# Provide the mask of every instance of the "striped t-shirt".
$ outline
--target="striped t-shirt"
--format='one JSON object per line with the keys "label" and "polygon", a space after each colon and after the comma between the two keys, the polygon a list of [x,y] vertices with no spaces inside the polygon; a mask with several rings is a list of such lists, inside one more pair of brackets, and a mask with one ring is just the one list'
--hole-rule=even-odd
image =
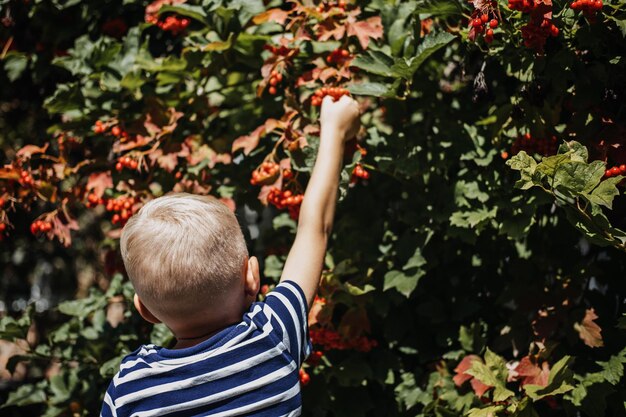
{"label": "striped t-shirt", "polygon": [[299,368],[310,351],[310,341],[308,335],[306,302],[301,288],[294,281],[283,281],[261,302],[253,303],[239,324],[229,326],[198,345],[182,349],[166,349],[152,344],[144,345],[124,358],[105,395],[100,417],[195,416],[297,416],[301,414],[301,400],[299,380]]}

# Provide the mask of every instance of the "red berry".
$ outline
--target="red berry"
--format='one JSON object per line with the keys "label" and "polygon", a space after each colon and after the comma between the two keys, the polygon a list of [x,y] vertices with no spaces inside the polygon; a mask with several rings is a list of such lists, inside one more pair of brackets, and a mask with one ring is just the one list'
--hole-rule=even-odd
{"label": "red berry", "polygon": [[121,130],[119,126],[115,126],[111,129],[111,133],[115,136],[120,136],[121,132]]}
{"label": "red berry", "polygon": [[551,35],[554,37],[558,36],[559,32],[558,26],[552,25],[550,29]]}
{"label": "red berry", "polygon": [[482,23],[487,23],[487,22],[489,19],[487,14],[483,14],[480,19],[481,19]]}
{"label": "red berry", "polygon": [[498,20],[496,19],[492,19],[489,24],[490,28],[494,29],[495,28],[498,26]]}
{"label": "red berry", "polygon": [[269,91],[269,94],[274,95],[276,95],[277,91],[275,87],[273,86],[271,86],[268,91]]}
{"label": "red berry", "polygon": [[616,176],[620,174],[620,168],[618,167],[613,167],[609,170],[611,171],[611,176]]}
{"label": "red berry", "polygon": [[486,34],[487,37],[493,37],[494,33],[492,29],[487,29]]}

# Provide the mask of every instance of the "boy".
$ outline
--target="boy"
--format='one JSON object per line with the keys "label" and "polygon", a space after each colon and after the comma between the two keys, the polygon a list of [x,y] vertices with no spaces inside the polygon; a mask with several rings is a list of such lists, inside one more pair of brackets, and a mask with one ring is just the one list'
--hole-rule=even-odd
{"label": "boy", "polygon": [[101,416],[263,416],[297,416],[301,414],[299,369],[310,350],[306,315],[318,286],[328,239],[332,226],[345,140],[350,138],[357,132],[359,111],[355,101],[345,95],[335,103],[328,95],[322,102],[320,144],[317,158],[301,207],[296,237],[286,261],[279,285],[267,295],[265,302],[255,302],[260,281],[258,260],[248,255],[244,239],[236,219],[230,210],[213,198],[183,194],[171,194],[148,202],[126,225],[121,236],[121,250],[126,269],[136,291],[134,303],[141,316],[152,323],[164,322],[173,333],[178,343],[171,349],[146,344],[124,358],[105,395]]}

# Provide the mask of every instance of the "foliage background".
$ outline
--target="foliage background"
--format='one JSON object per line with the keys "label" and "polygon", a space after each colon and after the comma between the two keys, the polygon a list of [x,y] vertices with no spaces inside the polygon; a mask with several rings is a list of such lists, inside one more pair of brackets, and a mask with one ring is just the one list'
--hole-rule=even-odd
{"label": "foliage background", "polygon": [[[626,53],[626,2],[615,0],[604,3],[600,12],[580,14],[563,1],[536,0],[530,13],[504,1],[365,1],[338,3],[219,0],[137,2],[121,1],[1,0],[0,139],[4,167],[0,173],[0,219],[3,225],[0,293],[3,309],[0,336],[24,348],[6,364],[15,379],[1,394],[4,415],[97,415],[105,388],[122,356],[146,341],[167,345],[172,339],[166,329],[141,322],[131,305],[132,289],[125,280],[117,251],[121,210],[107,204],[133,197],[127,215],[147,200],[174,189],[213,194],[237,209],[253,253],[264,260],[264,283],[271,287],[276,281],[295,229],[295,220],[266,200],[272,186],[300,193],[312,166],[316,148],[317,110],[309,97],[321,86],[347,87],[362,102],[364,126],[357,145],[348,150],[335,226],[320,292],[310,318],[317,353],[304,368],[303,388],[306,415],[359,416],[624,415],[625,311],[625,202],[622,193],[625,133]],[[499,20],[491,44],[468,23],[483,13]],[[281,169],[261,186],[250,185],[251,174],[264,161],[280,163]],[[522,41],[544,18],[559,28],[557,36],[543,35],[527,48]],[[115,169],[121,157],[130,157],[139,167]],[[50,231],[29,231],[37,219],[50,225]],[[270,95],[272,69],[284,77]],[[339,48],[349,50],[347,59],[326,58]],[[357,164],[369,173],[368,179],[353,176]],[[296,180],[289,181],[283,169],[290,169]]]}

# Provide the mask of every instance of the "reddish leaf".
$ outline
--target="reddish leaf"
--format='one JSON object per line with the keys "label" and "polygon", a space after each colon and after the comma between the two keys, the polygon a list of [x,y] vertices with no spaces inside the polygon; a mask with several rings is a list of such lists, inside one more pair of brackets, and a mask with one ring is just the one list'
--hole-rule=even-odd
{"label": "reddish leaf", "polygon": [[472,363],[476,360],[483,362],[480,357],[476,355],[466,355],[461,361],[453,371],[457,374],[453,378],[455,385],[460,386],[464,383],[473,378],[474,377],[465,373],[465,371],[470,370]]}
{"label": "reddish leaf", "polygon": [[318,297],[316,297],[309,311],[308,320],[309,328],[317,323],[318,323],[318,317],[326,304],[325,299]]}
{"label": "reddish leaf", "polygon": [[338,330],[345,338],[355,338],[361,336],[364,332],[370,333],[370,323],[365,308],[361,307],[354,307],[350,309],[343,315],[339,325]]}
{"label": "reddish leaf", "polygon": [[156,0],[146,6],[145,13],[145,21],[153,24],[158,21],[158,13],[163,5],[173,5],[182,4],[186,2],[186,0]]}
{"label": "reddish leaf", "polygon": [[256,24],[261,24],[267,22],[274,22],[283,25],[288,17],[290,13],[281,9],[277,8],[273,8],[261,13],[253,18],[253,22]]}
{"label": "reddish leaf", "polygon": [[168,172],[172,172],[178,164],[178,153],[171,153],[165,154],[162,149],[158,149],[148,155],[149,159],[154,163],[155,161],[162,168]]}
{"label": "reddish leaf", "polygon": [[550,372],[550,368],[548,362],[545,360],[540,368],[533,360],[530,356],[524,356],[519,363],[515,370],[521,386],[528,384],[543,386],[547,386]]}
{"label": "reddish leaf", "polygon": [[17,153],[17,157],[23,159],[28,159],[32,157],[32,155],[45,153],[50,143],[46,143],[43,147],[39,147],[35,145],[27,145],[21,148]]}
{"label": "reddish leaf", "polygon": [[113,147],[113,151],[117,153],[126,151],[130,150],[147,145],[155,139],[151,136],[135,135],[134,140],[130,140],[124,143],[116,142]]}
{"label": "reddish leaf", "polygon": [[603,341],[601,333],[601,328],[593,321],[599,317],[595,313],[594,308],[586,310],[585,316],[580,323],[575,323],[574,327],[578,332],[580,337],[584,342],[587,346],[594,347],[603,347]]}
{"label": "reddish leaf", "polygon": [[113,187],[113,183],[110,171],[106,172],[102,172],[96,173],[91,174],[88,179],[86,188],[89,192],[89,190],[99,198],[102,197],[106,189]]}
{"label": "reddish leaf", "polygon": [[338,76],[337,75],[337,71],[336,69],[331,67],[327,67],[327,68],[322,69],[319,74],[319,79],[325,84],[326,84],[329,78]]}
{"label": "reddish leaf", "polygon": [[328,19],[327,21],[320,23],[317,28],[318,40],[322,41],[326,41],[332,38],[339,40],[343,39],[347,30],[345,25],[338,24],[334,21]]}
{"label": "reddish leaf", "polygon": [[370,39],[370,38],[377,39],[381,38],[383,35],[383,28],[382,21],[380,16],[374,16],[363,21],[351,22],[352,18],[349,19],[347,25],[349,36],[357,36],[358,39],[363,49],[367,49]]}
{"label": "reddish leaf", "polygon": [[243,149],[244,155],[247,155],[258,146],[260,139],[265,135],[273,130],[280,125],[279,121],[275,119],[268,119],[264,124],[256,128],[251,134],[247,135],[241,136],[234,141],[232,145],[232,153],[233,153],[240,149]]}
{"label": "reddish leaf", "polygon": [[493,388],[490,386],[486,385],[479,380],[473,377],[470,381],[471,386],[475,393],[479,398],[483,396],[490,388]]}
{"label": "reddish leaf", "polygon": [[71,246],[71,230],[78,230],[79,228],[77,221],[73,219],[69,218],[65,222],[60,219],[58,215],[56,215],[53,217],[48,219],[48,221],[51,221],[53,226],[49,234],[56,236],[60,243],[67,247]]}
{"label": "reddish leaf", "polygon": [[20,172],[10,165],[8,165],[0,169],[0,179],[11,180],[19,180],[20,178]]}
{"label": "reddish leaf", "polygon": [[247,135],[241,136],[234,141],[232,145],[232,151],[233,153],[240,149],[244,150],[243,151],[244,155],[247,155],[258,146],[261,137],[265,132],[265,125],[261,125],[254,130],[251,134]]}

